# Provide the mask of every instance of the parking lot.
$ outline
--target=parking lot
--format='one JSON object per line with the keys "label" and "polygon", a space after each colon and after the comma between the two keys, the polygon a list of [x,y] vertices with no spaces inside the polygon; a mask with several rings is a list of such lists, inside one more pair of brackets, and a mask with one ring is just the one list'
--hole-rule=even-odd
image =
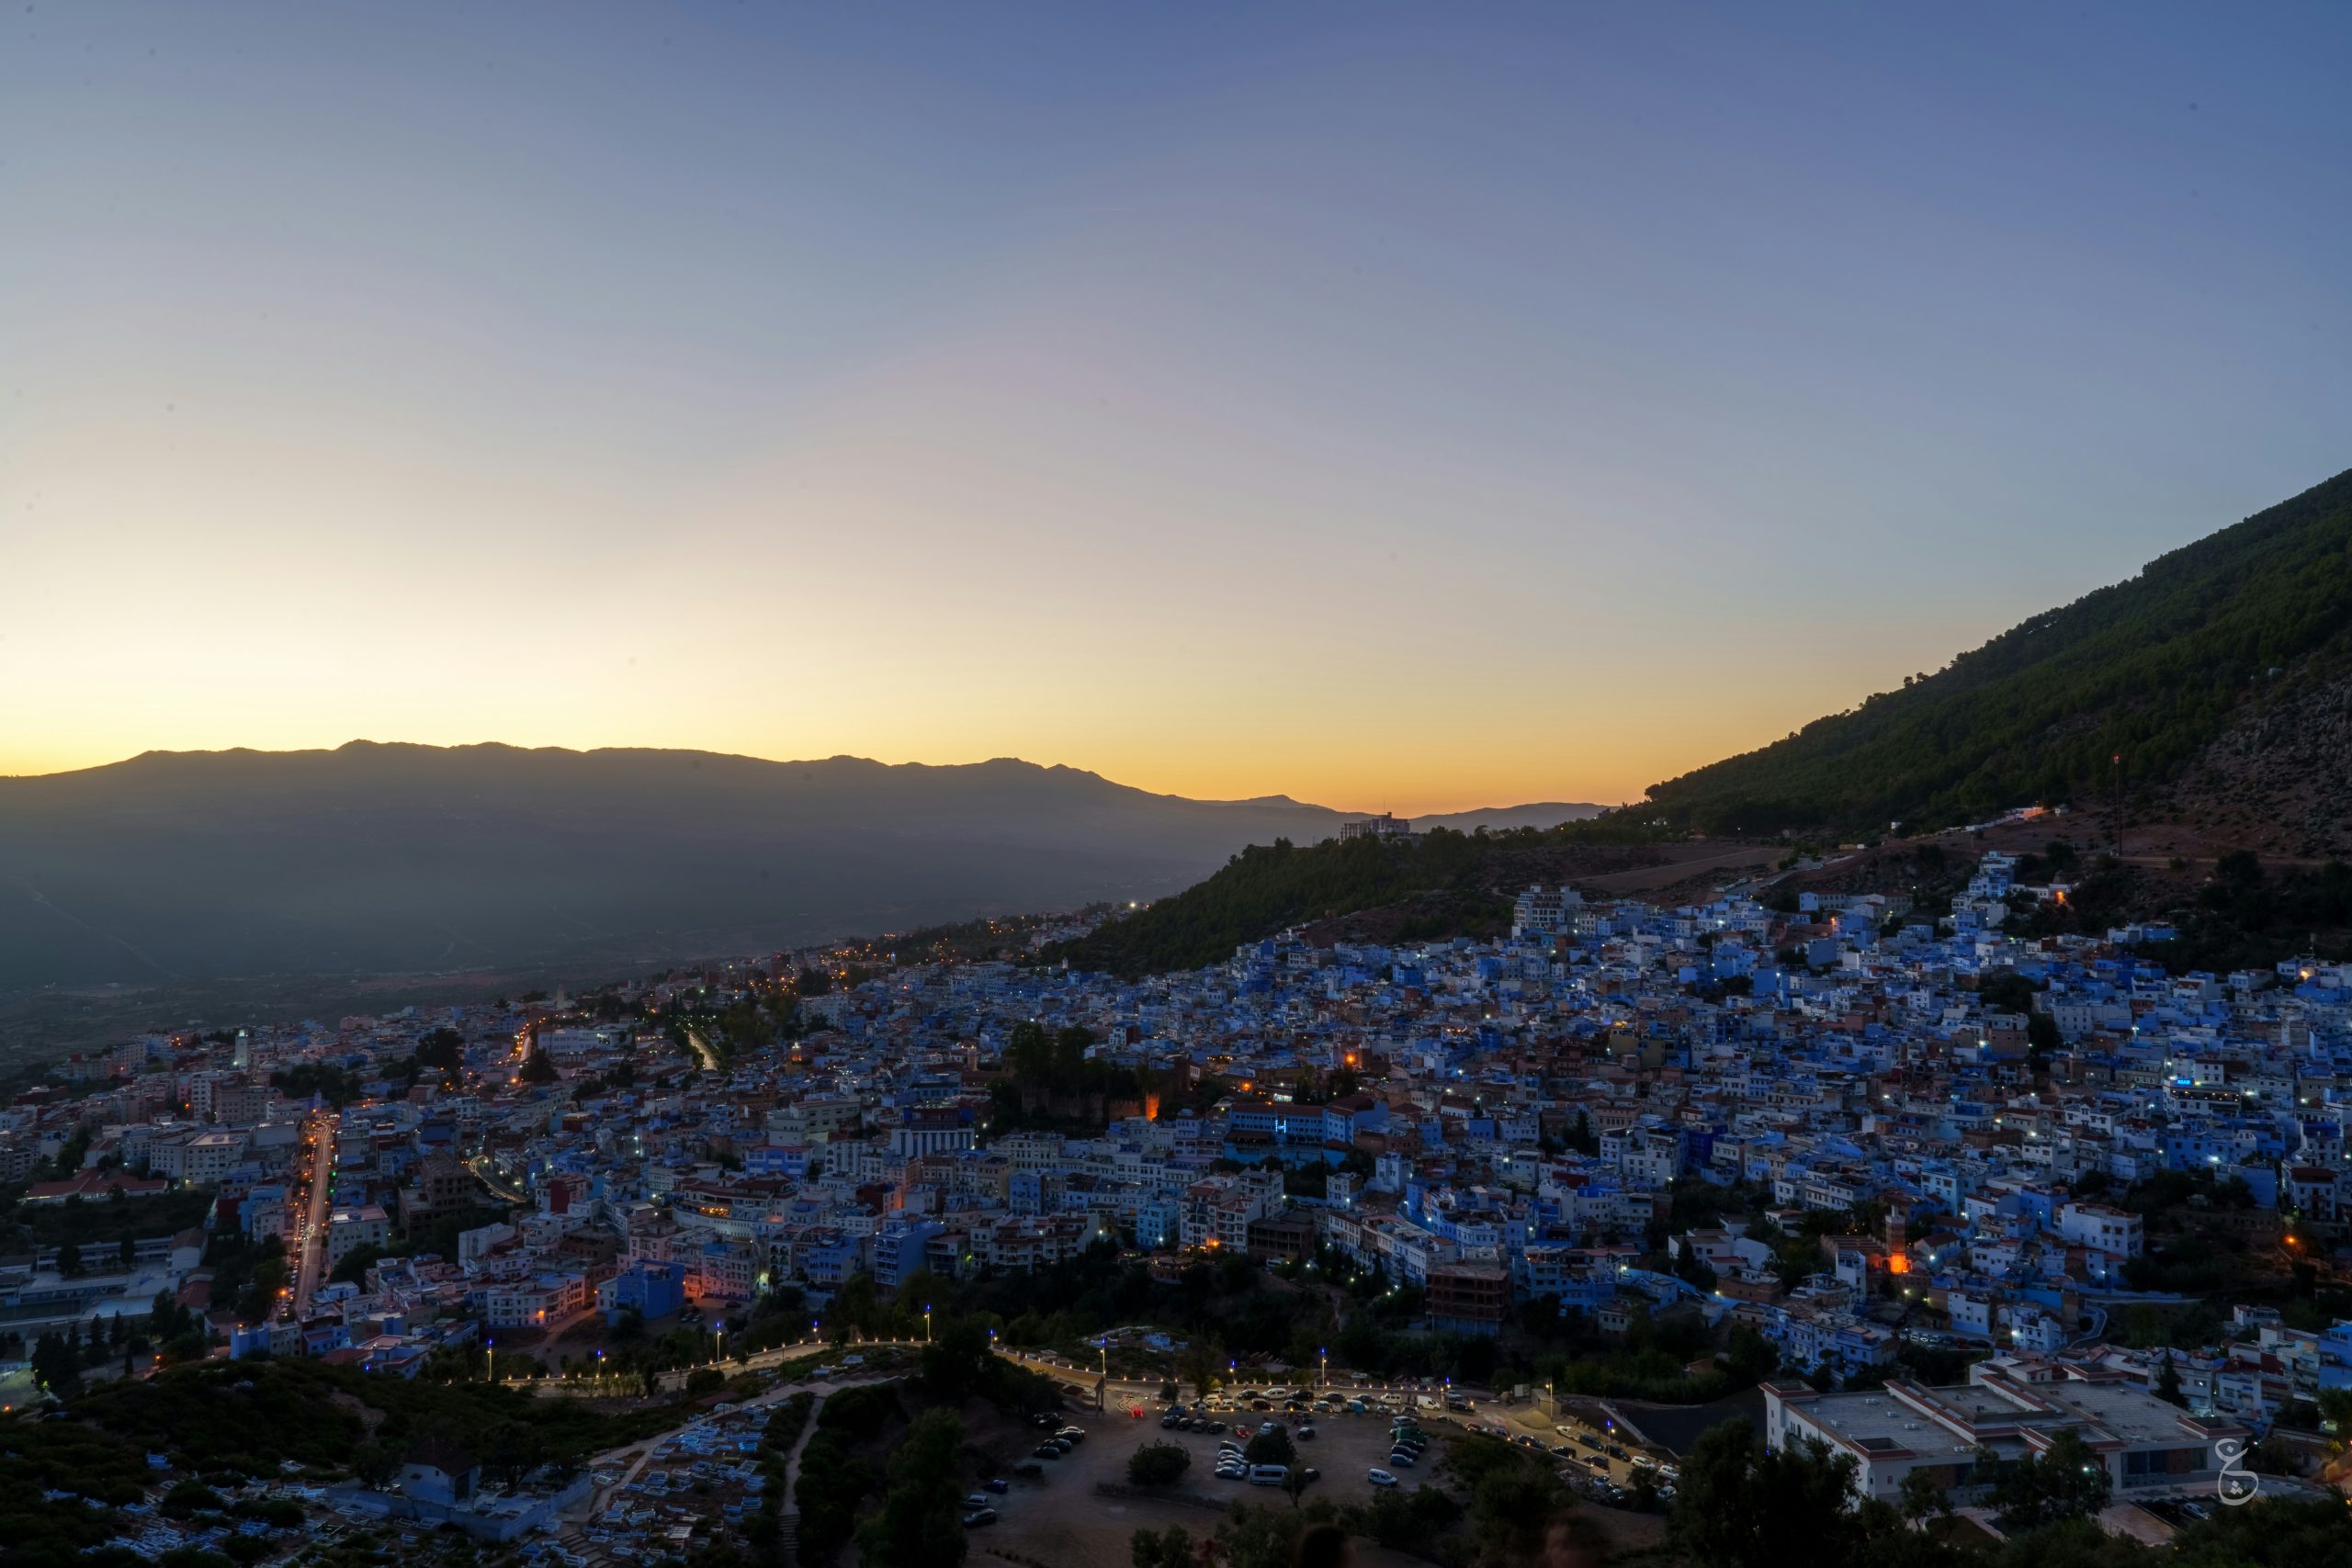
{"label": "parking lot", "polygon": [[[1064,1459],[1044,1462],[1041,1479],[1014,1478],[1009,1494],[996,1500],[1001,1522],[971,1533],[976,1554],[998,1547],[1048,1562],[1124,1562],[1134,1529],[1181,1525],[1197,1537],[1213,1534],[1223,1509],[1237,1498],[1284,1509],[1290,1503],[1281,1489],[1219,1480],[1214,1474],[1220,1435],[1162,1430],[1155,1406],[1140,1420],[1123,1413],[1071,1415],[1067,1423],[1085,1428],[1089,1438]],[[1374,1465],[1393,1470],[1405,1487],[1435,1481],[1430,1473],[1442,1450],[1443,1431],[1431,1429],[1432,1447],[1414,1470],[1389,1465],[1388,1420],[1385,1414],[1313,1417],[1317,1436],[1296,1442],[1301,1463],[1322,1472],[1303,1499],[1327,1498],[1339,1506],[1362,1502],[1373,1493],[1365,1471]],[[1147,1495],[1105,1497],[1094,1490],[1101,1482],[1125,1486],[1127,1461],[1138,1446],[1163,1441],[1176,1443],[1192,1454],[1192,1464],[1179,1482]],[[1408,1568],[1415,1560],[1358,1541],[1356,1562],[1379,1568]],[[1238,1418],[1250,1425],[1269,1418],[1268,1413],[1248,1412]],[[1220,1411],[1215,1416],[1230,1427],[1236,1413]],[[1298,1417],[1276,1414],[1295,1433]]]}
{"label": "parking lot", "polygon": [[[1306,1497],[1328,1496],[1339,1504],[1358,1501],[1372,1489],[1366,1472],[1373,1466],[1390,1471],[1407,1488],[1420,1482],[1435,1483],[1430,1472],[1440,1457],[1443,1428],[1430,1428],[1430,1449],[1414,1466],[1390,1462],[1389,1419],[1385,1413],[1298,1416],[1281,1412],[1220,1411],[1208,1414],[1229,1428],[1226,1433],[1162,1431],[1157,1417],[1136,1424],[1150,1440],[1175,1441],[1191,1452],[1194,1461],[1176,1488],[1227,1502],[1235,1494],[1259,1490],[1280,1497],[1278,1488],[1252,1488],[1248,1483],[1221,1480],[1214,1476],[1220,1440],[1249,1440],[1236,1429],[1272,1420],[1283,1421],[1293,1437],[1300,1465],[1319,1470],[1321,1478],[1311,1483]],[[1315,1437],[1300,1438],[1301,1425],[1311,1425]]]}

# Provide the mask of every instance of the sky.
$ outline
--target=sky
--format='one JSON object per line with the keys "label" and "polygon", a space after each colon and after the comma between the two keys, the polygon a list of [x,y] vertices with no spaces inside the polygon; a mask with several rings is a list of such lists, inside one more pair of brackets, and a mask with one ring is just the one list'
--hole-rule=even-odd
{"label": "sky", "polygon": [[160,749],[329,747],[348,739],[647,746],[943,762],[1014,754],[1186,795],[1268,795],[1404,813],[1548,799],[1623,801],[1662,778],[1762,744],[2352,465],[2352,7],[2308,6],[1407,6],[141,5],[30,0],[0,17],[0,772],[51,773]]}

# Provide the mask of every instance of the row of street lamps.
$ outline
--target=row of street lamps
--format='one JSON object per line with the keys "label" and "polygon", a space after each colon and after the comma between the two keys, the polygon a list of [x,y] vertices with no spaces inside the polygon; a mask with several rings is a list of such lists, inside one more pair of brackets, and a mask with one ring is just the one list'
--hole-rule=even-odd
{"label": "row of street lamps", "polygon": [[[725,1360],[724,1340],[728,1325],[722,1321],[715,1325],[716,1351],[708,1365],[718,1365]],[[1329,1347],[1318,1347],[1319,1386],[1329,1389]],[[933,1342],[933,1304],[927,1302],[923,1306],[924,1345]],[[1108,1340],[1097,1340],[1100,1375],[1106,1383],[1108,1380]],[[485,1341],[487,1380],[495,1384],[495,1341]],[[601,1347],[595,1351],[596,1364],[594,1375],[601,1387],[605,1377],[605,1351]],[[821,1318],[811,1318],[809,1343],[822,1343]],[[998,1351],[999,1330],[992,1326],[988,1330],[991,1353]],[[1228,1382],[1238,1381],[1238,1361],[1228,1359]],[[1445,1382],[1450,1393],[1451,1378]]]}

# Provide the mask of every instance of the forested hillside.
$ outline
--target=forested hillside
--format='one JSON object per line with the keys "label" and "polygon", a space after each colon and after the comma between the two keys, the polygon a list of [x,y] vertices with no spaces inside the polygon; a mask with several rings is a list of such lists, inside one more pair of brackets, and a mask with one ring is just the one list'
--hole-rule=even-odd
{"label": "forested hillside", "polygon": [[2220,736],[2244,705],[2279,700],[2352,664],[2352,472],[2150,563],[2138,576],[2030,619],[1932,674],[1812,724],[1787,739],[1651,787],[1652,816],[1711,831],[1756,833],[1791,828],[1883,829],[1895,819],[1912,829],[1974,819],[2022,803],[2095,798],[2109,785],[2111,757],[2120,752],[2128,779],[2148,784],[2174,776]]}
{"label": "forested hillside", "polygon": [[1301,924],[1383,907],[1399,906],[1395,939],[1492,935],[1508,928],[1513,897],[1528,886],[1644,866],[1670,857],[1645,841],[1653,835],[1613,816],[1550,829],[1465,834],[1440,829],[1406,841],[1329,840],[1301,848],[1285,840],[1244,850],[1207,880],[1046,954],[1085,969],[1132,975],[1197,967],[1227,958],[1237,946]]}

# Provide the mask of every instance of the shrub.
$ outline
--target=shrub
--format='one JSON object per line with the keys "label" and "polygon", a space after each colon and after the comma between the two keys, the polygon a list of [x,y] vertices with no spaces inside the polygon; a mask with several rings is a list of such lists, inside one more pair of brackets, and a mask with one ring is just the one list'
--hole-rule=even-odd
{"label": "shrub", "polygon": [[209,1487],[196,1482],[180,1482],[169,1489],[161,1504],[162,1511],[169,1517],[184,1518],[201,1511],[219,1511],[225,1506],[221,1497]]}
{"label": "shrub", "polygon": [[1165,1485],[1172,1483],[1182,1475],[1192,1463],[1189,1451],[1179,1444],[1154,1443],[1138,1447],[1126,1464],[1129,1482],[1138,1485]]}

